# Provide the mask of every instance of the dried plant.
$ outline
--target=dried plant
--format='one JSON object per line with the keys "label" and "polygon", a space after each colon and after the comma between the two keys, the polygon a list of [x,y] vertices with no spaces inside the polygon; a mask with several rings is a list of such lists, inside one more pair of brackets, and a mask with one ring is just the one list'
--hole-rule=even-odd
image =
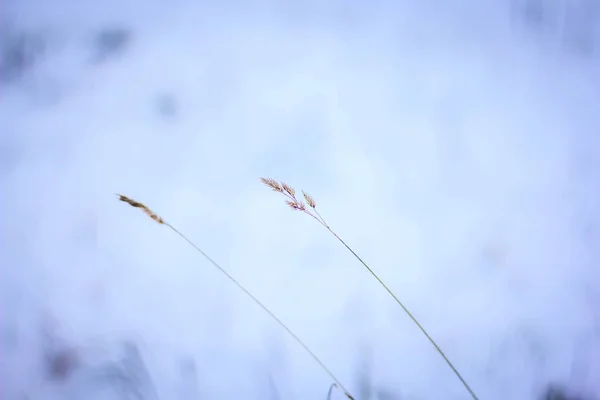
{"label": "dried plant", "polygon": [[123,195],[119,194],[118,195],[120,200],[129,204],[133,207],[139,208],[147,215],[152,219],[159,223],[160,224],[165,224],[164,220],[155,213],[145,205],[142,203],[138,202]]}
{"label": "dried plant", "polygon": [[[321,366],[321,367],[330,377],[334,381],[331,388],[336,387],[341,389],[349,400],[354,400],[354,399],[332,372],[301,339],[268,308],[252,294],[240,283],[215,261],[177,229],[155,213],[147,206],[128,197],[117,193],[119,200],[127,203],[133,207],[141,209],[145,214],[158,223],[166,226],[181,237],[240,289],[268,314]],[[294,190],[290,187],[286,185],[281,185],[280,190],[282,193],[286,193],[291,196],[295,195]]]}
{"label": "dried plant", "polygon": [[308,205],[308,209],[303,201],[298,199],[295,195],[295,190],[287,184],[279,182],[271,178],[260,178],[261,182],[273,190],[286,196],[285,202],[293,209],[304,213],[314,219],[329,231],[338,241],[342,243],[345,247],[367,270],[391,296],[417,326],[430,342],[452,370],[458,378],[474,400],[478,400],[477,396],[438,345],[414,316],[372,269],[358,255],[326,222],[316,209],[316,203],[313,198],[303,191],[303,197]]}
{"label": "dried plant", "polygon": [[331,400],[331,396],[333,392],[334,388],[335,388],[339,387],[335,384],[337,383],[332,383],[330,386],[328,391],[326,400]]}

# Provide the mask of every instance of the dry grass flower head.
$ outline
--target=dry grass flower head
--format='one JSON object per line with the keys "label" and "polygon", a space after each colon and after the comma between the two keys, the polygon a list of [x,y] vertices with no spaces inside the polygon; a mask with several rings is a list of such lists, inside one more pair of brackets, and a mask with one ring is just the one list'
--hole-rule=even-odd
{"label": "dry grass flower head", "polygon": [[160,224],[165,224],[164,220],[155,213],[148,207],[144,204],[136,201],[124,195],[118,194],[116,195],[119,196],[119,200],[127,203],[133,207],[141,209],[148,216],[155,221]]}
{"label": "dry grass flower head", "polygon": [[304,201],[296,197],[296,192],[294,188],[283,182],[280,183],[273,179],[269,178],[260,178],[261,182],[276,192],[283,194],[286,198],[285,201],[288,206],[294,210],[303,212],[316,220],[325,227],[329,229],[328,225],[325,222],[316,209],[316,203],[313,197],[303,191],[302,192]]}

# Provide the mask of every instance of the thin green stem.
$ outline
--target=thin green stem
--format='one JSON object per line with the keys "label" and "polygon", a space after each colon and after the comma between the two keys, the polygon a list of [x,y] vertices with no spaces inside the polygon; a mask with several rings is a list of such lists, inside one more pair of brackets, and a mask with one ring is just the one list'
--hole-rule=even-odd
{"label": "thin green stem", "polygon": [[478,400],[478,398],[462,376],[437,344],[424,328],[407,308],[378,276],[367,264],[366,262],[362,260],[354,250],[331,229],[321,218],[321,222],[329,231],[331,233],[356,257],[368,271],[394,299],[399,306],[403,309],[410,318],[427,338],[446,362],[458,378],[474,400]]}
{"label": "thin green stem", "polygon": [[335,383],[330,388],[330,393],[334,386],[339,387],[350,400],[354,400],[354,399],[339,380],[329,369],[291,329],[285,324],[259,300],[223,268],[194,243],[178,230],[174,227],[165,221],[164,224],[181,237],[215,267],[250,298],[279,324],[323,369]]}

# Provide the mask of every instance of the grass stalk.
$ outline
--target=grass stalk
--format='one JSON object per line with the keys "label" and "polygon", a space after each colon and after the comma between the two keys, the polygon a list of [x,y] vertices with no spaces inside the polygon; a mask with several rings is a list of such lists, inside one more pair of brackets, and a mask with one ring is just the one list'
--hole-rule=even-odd
{"label": "grass stalk", "polygon": [[183,239],[216,268],[230,281],[242,291],[257,305],[263,310],[300,345],[329,376],[335,382],[330,386],[328,398],[334,387],[341,389],[349,400],[355,400],[340,381],[331,371],[303,341],[266,306],[223,268],[200,248],[177,229],[155,213],[145,205],[123,195],[118,194],[120,200],[127,203],[133,207],[141,209],[145,214],[158,223],[169,228]]}
{"label": "grass stalk", "polygon": [[261,182],[273,190],[285,196],[287,205],[296,211],[300,211],[311,217],[328,230],[367,270],[388,293],[416,325],[434,347],[451,369],[474,400],[479,400],[475,393],[435,341],[409,310],[359,255],[330,227],[316,209],[316,203],[312,197],[306,193],[302,192],[304,200],[298,199],[296,195],[295,189],[283,182],[279,182],[270,178],[261,178]]}

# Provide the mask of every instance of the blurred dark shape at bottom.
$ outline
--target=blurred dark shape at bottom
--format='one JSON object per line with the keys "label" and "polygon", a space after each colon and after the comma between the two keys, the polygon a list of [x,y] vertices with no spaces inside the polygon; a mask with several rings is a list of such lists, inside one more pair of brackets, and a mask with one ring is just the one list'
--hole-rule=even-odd
{"label": "blurred dark shape at bottom", "polygon": [[71,399],[108,400],[158,400],[158,396],[152,379],[137,344],[129,340],[102,340],[98,343],[75,346],[51,332],[45,332],[43,342],[43,360],[44,378],[40,385],[34,385],[33,390],[25,396],[29,400]]}
{"label": "blurred dark shape at bottom", "polygon": [[596,400],[595,398],[585,397],[571,393],[566,389],[562,386],[557,384],[549,384],[546,389],[539,398],[539,400]]}

